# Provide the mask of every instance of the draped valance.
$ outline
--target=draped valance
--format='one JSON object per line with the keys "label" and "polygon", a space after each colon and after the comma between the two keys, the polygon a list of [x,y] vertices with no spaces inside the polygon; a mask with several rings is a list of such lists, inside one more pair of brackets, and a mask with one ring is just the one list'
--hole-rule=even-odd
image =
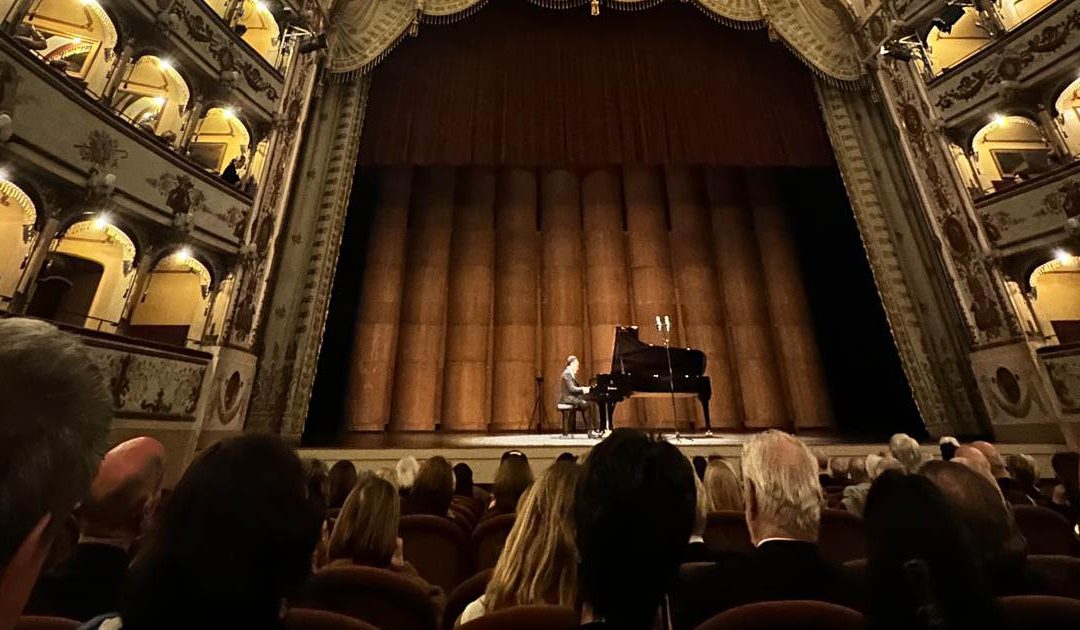
{"label": "draped valance", "polygon": [[[689,0],[708,16],[728,26],[745,29],[768,28],[771,36],[781,41],[819,76],[836,85],[851,86],[861,83],[863,71],[853,36],[851,18],[841,0]],[[328,23],[329,70],[333,73],[364,74],[379,63],[404,36],[417,34],[422,23],[448,23],[465,17],[481,9],[488,0],[337,0]],[[603,0],[593,5],[602,11],[646,9],[665,0]],[[587,8],[590,0],[528,0],[535,4],[554,9]]]}

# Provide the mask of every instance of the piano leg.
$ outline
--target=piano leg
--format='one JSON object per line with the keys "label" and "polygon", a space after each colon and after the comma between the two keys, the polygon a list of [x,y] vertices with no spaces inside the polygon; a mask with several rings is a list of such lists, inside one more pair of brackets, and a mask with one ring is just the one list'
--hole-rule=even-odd
{"label": "piano leg", "polygon": [[705,424],[707,436],[712,434],[709,406],[709,400],[712,396],[703,394],[698,396],[701,404],[703,413],[703,417]]}

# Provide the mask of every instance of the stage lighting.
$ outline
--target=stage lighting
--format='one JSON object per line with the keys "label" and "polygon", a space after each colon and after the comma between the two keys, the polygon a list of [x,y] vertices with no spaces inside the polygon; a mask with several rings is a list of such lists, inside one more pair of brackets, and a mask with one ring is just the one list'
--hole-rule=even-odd
{"label": "stage lighting", "polygon": [[956,4],[947,4],[943,10],[932,21],[932,25],[936,27],[941,32],[950,33],[953,27],[965,13],[964,7]]}
{"label": "stage lighting", "polygon": [[1068,264],[1073,261],[1073,257],[1071,253],[1063,249],[1059,248],[1054,250],[1054,257],[1056,261],[1062,264]]}
{"label": "stage lighting", "polygon": [[107,214],[101,213],[96,216],[93,222],[93,227],[97,230],[102,230],[106,229],[110,225],[109,220]]}
{"label": "stage lighting", "polygon": [[191,258],[191,250],[187,247],[183,247],[176,253],[176,257],[179,262],[185,262]]}

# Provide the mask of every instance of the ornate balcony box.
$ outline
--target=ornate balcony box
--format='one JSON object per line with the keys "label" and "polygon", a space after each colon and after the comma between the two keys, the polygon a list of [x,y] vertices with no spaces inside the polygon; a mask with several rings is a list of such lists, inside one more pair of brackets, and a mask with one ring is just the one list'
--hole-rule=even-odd
{"label": "ornate balcony box", "polygon": [[1080,343],[1044,347],[1038,350],[1037,355],[1042,362],[1052,386],[1059,405],[1063,414],[1080,414]]}
{"label": "ornate balcony box", "polygon": [[1052,245],[1065,235],[1066,220],[1070,217],[1080,216],[1080,162],[1073,162],[1065,166],[1001,192],[991,194],[976,200],[975,207],[991,245],[1003,255],[1008,255],[1035,247]]}
{"label": "ornate balcony box", "polygon": [[192,164],[168,145],[144,133],[89,96],[65,76],[41,63],[39,59],[20,47],[6,35],[0,35],[0,111],[8,112],[13,120],[14,136],[2,149],[19,160],[31,164],[77,188],[85,187],[92,173],[115,175],[115,189],[109,202],[162,224],[191,228],[191,236],[218,250],[235,252],[240,242],[253,201],[218,177]]}
{"label": "ornate balcony box", "polygon": [[1027,88],[1068,68],[1076,68],[1080,59],[1080,0],[1061,0],[1043,11],[1037,19],[1032,19],[931,82],[928,87],[929,101],[947,124],[956,126],[972,118],[985,118],[997,99],[1006,93]]}

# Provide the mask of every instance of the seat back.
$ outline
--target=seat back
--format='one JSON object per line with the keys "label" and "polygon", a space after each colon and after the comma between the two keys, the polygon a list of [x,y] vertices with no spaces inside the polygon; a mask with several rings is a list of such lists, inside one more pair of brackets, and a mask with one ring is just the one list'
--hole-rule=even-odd
{"label": "seat back", "polygon": [[484,594],[493,573],[493,569],[485,569],[462,581],[448,596],[443,618],[443,630],[451,630],[467,606]]}
{"label": "seat back", "polygon": [[361,620],[337,613],[317,609],[289,608],[283,620],[283,630],[379,630],[374,626]]}
{"label": "seat back", "polygon": [[1080,558],[1061,555],[1028,555],[1027,560],[1028,569],[1042,586],[1042,594],[1080,599]]}
{"label": "seat back", "polygon": [[335,612],[367,622],[379,628],[392,628],[396,630],[436,630],[436,611],[433,603],[425,589],[393,571],[368,567],[351,566],[326,568],[313,574],[298,597],[293,600],[294,605],[304,608],[311,608]]}
{"label": "seat back", "polygon": [[1069,598],[1039,595],[1024,595],[998,598],[1001,614],[1005,622],[1004,627],[1013,628],[1037,628],[1041,630],[1074,630],[1080,627],[1080,601]]}
{"label": "seat back", "polygon": [[485,615],[461,626],[461,630],[571,630],[579,627],[579,618],[574,609],[554,606],[538,605],[530,606],[516,606]]}
{"label": "seat back", "polygon": [[866,544],[862,521],[860,517],[845,510],[831,509],[823,509],[821,515],[821,523],[818,543],[821,554],[826,560],[839,564],[866,557]]}
{"label": "seat back", "polygon": [[709,513],[703,538],[709,550],[713,552],[747,552],[753,549],[743,512],[723,510]]}
{"label": "seat back", "polygon": [[468,573],[467,539],[461,527],[449,518],[431,515],[407,515],[400,518],[399,535],[402,539],[405,560],[414,566],[419,574],[430,583],[441,587],[446,592],[452,590]]}
{"label": "seat back", "polygon": [[1028,554],[1040,554],[1077,555],[1078,541],[1067,519],[1060,514],[1050,509],[1038,506],[1021,506],[1013,506],[1013,513],[1018,526],[1028,542]]}
{"label": "seat back", "polygon": [[856,611],[839,605],[818,601],[800,600],[751,603],[733,608],[716,615],[699,626],[697,630],[856,630],[864,627],[863,615]]}
{"label": "seat back", "polygon": [[501,553],[516,518],[516,514],[504,514],[481,520],[473,532],[471,541],[473,564],[474,570],[479,571],[494,567]]}
{"label": "seat back", "polygon": [[19,618],[14,627],[14,630],[75,630],[81,625],[79,621],[59,617],[26,615]]}

